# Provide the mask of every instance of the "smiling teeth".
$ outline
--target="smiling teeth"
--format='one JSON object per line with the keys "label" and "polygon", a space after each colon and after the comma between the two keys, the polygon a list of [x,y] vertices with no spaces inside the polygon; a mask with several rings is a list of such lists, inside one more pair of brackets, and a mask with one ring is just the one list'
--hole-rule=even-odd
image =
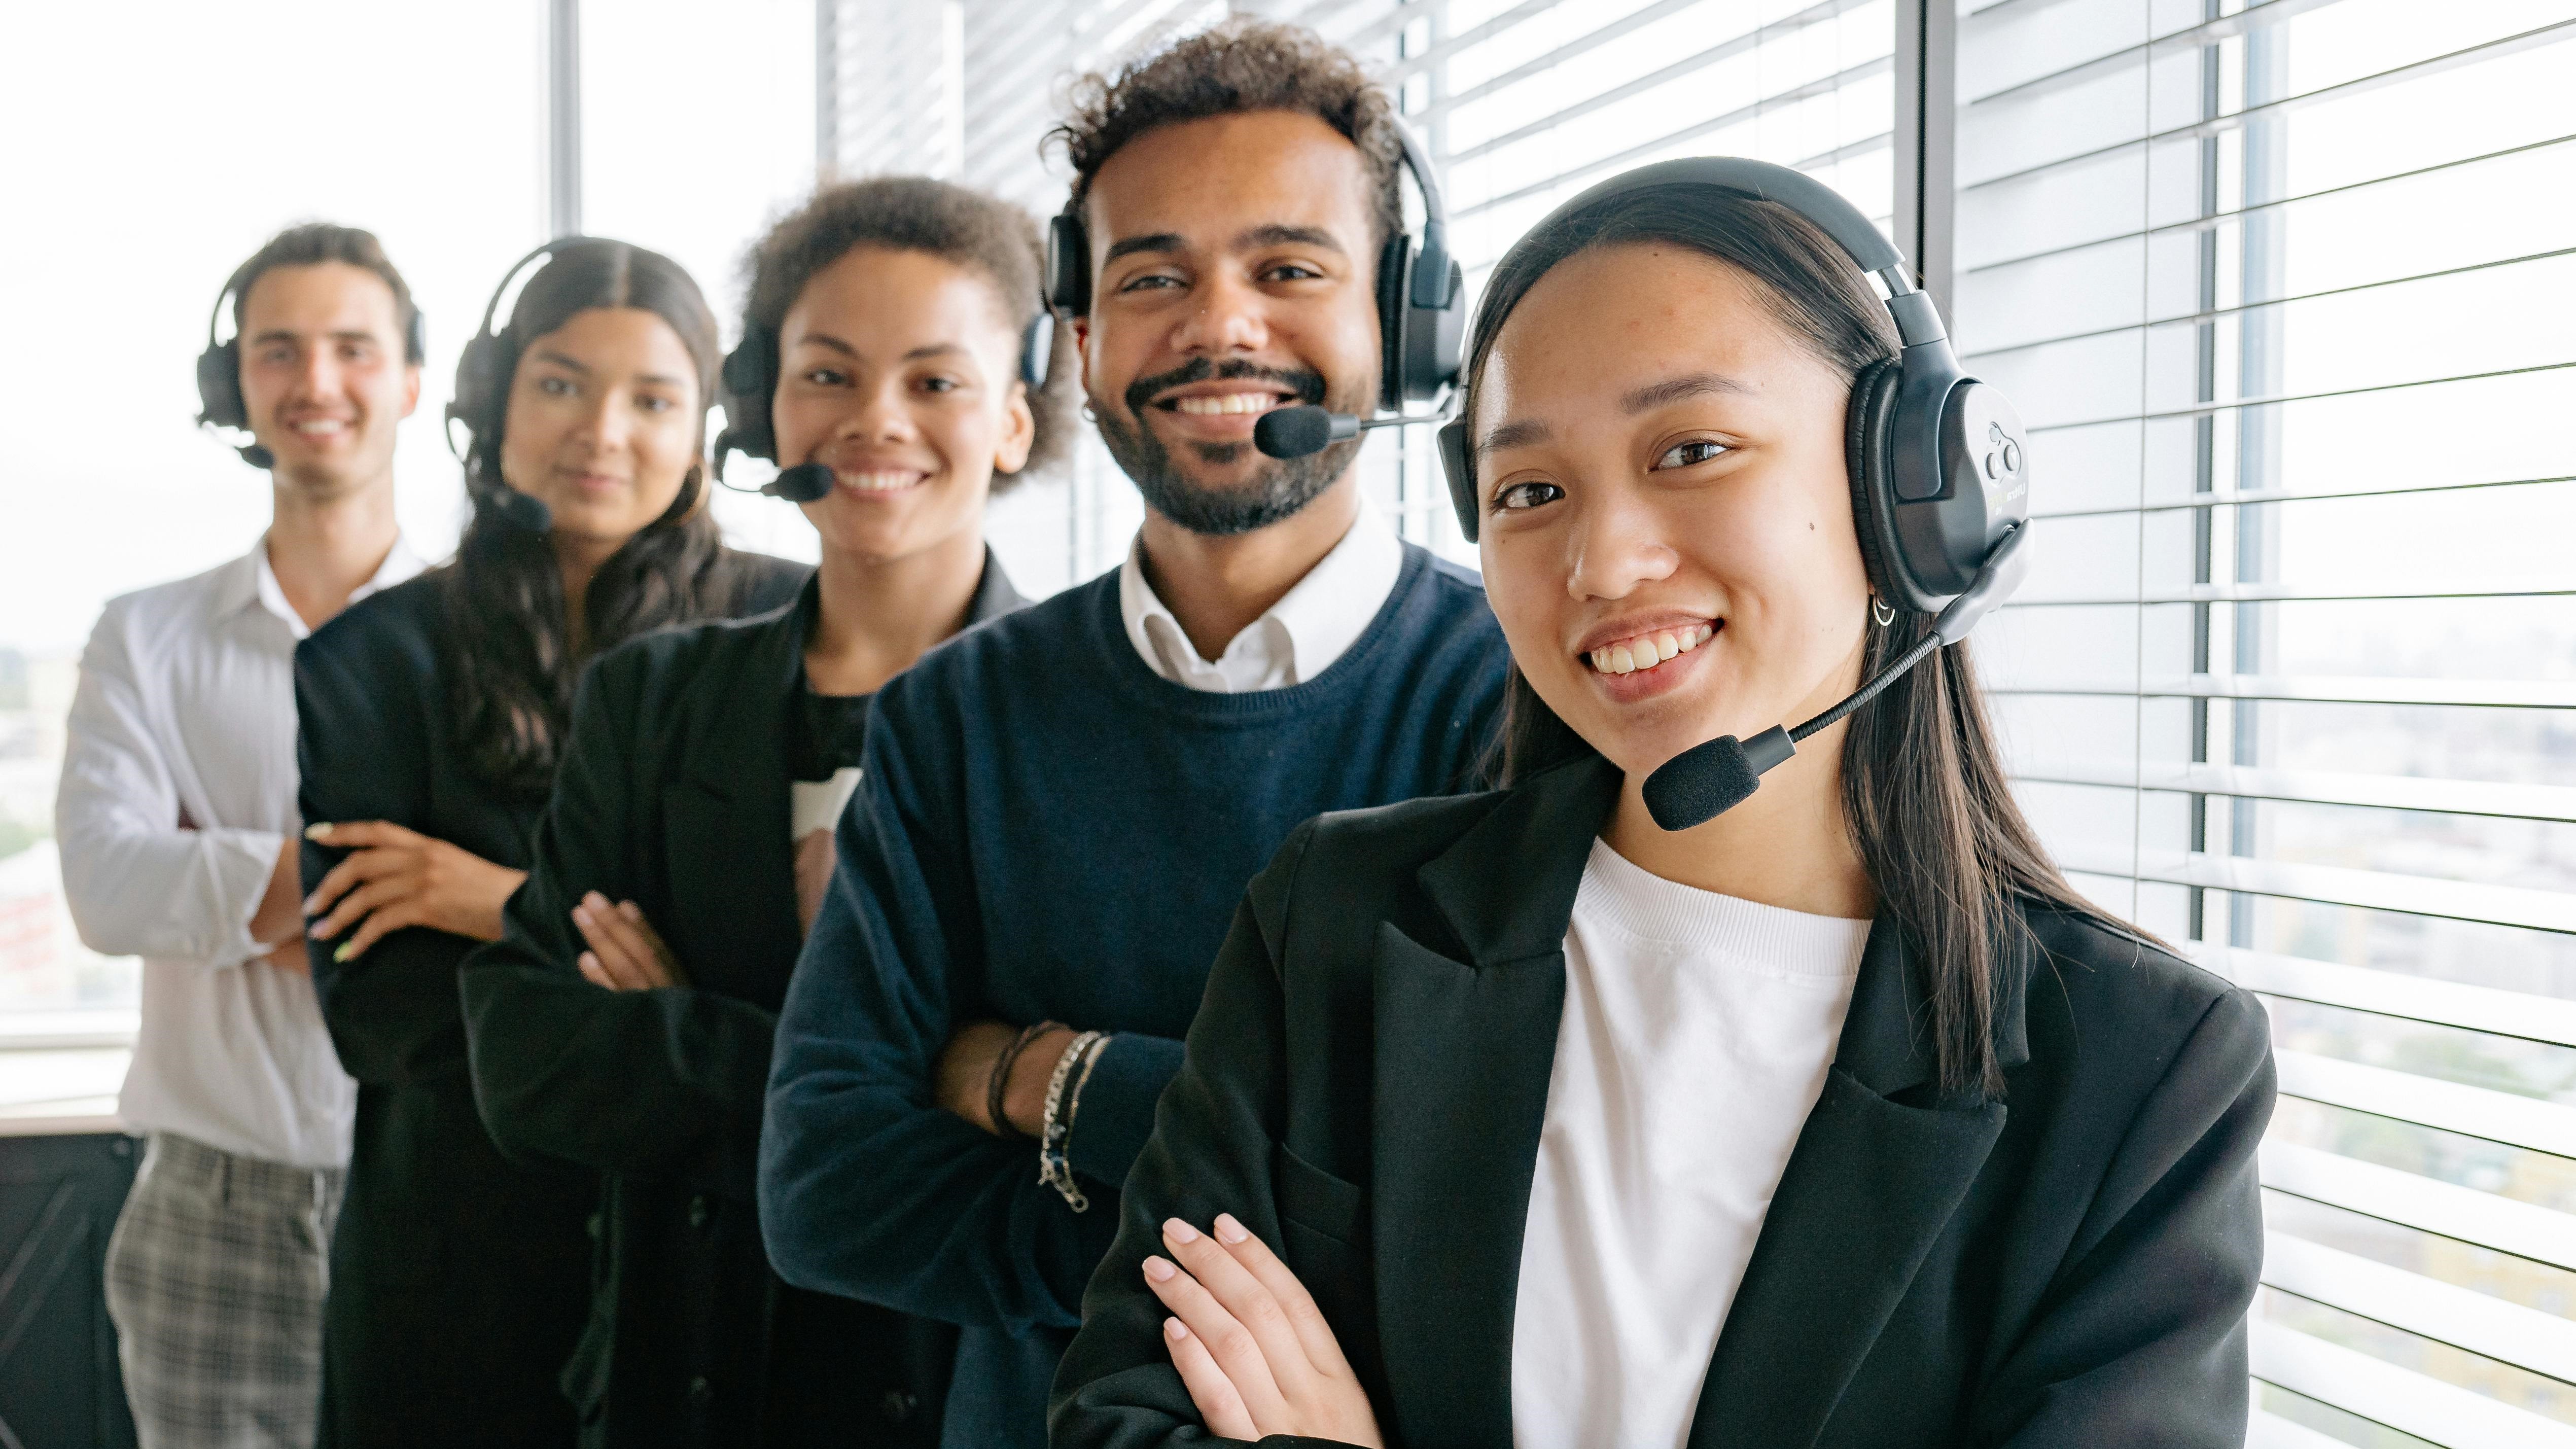
{"label": "smiling teeth", "polygon": [[1278,400],[1274,393],[1230,393],[1217,395],[1187,396],[1176,399],[1173,405],[1178,412],[1196,415],[1209,415],[1255,413],[1270,410]]}
{"label": "smiling teeth", "polygon": [[299,422],[292,425],[293,430],[303,435],[312,436],[336,434],[344,430],[345,425],[342,421],[334,419],[320,419]]}
{"label": "smiling teeth", "polygon": [[1677,631],[1664,631],[1620,642],[1592,651],[1589,657],[1595,669],[1605,674],[1626,674],[1649,668],[1696,648],[1714,635],[1713,625],[1702,624]]}
{"label": "smiling teeth", "polygon": [[860,473],[846,473],[839,475],[842,482],[858,491],[893,491],[910,486],[924,476],[916,471],[875,471]]}

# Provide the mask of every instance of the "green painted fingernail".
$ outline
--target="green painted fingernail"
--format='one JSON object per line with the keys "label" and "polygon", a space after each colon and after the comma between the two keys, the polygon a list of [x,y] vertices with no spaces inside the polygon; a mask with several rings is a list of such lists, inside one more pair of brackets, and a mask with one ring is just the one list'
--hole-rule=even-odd
{"label": "green painted fingernail", "polygon": [[334,962],[345,962],[353,952],[353,943],[345,943],[334,950],[333,956]]}

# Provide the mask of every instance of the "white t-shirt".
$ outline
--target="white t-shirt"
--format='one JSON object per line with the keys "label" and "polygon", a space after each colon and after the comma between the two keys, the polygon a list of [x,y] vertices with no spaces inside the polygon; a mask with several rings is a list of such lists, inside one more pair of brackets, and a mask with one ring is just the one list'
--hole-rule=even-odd
{"label": "white t-shirt", "polygon": [[1686,1441],[1714,1347],[1797,1136],[1819,1096],[1851,998],[1870,922],[1802,914],[1676,884],[1652,875],[1595,841],[1566,935],[1566,993],[1529,1208],[1513,1328],[1511,1392],[1515,1443],[1521,1449],[1676,1449]]}

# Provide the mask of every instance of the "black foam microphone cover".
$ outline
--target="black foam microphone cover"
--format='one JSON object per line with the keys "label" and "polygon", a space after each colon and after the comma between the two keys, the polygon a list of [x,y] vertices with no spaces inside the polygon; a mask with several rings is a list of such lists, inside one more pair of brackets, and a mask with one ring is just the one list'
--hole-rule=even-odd
{"label": "black foam microphone cover", "polygon": [[1656,825],[1667,831],[1686,830],[1708,822],[1757,792],[1760,775],[1795,752],[1786,729],[1775,727],[1742,742],[1732,734],[1707,741],[1673,757],[1650,774],[1640,793]]}
{"label": "black foam microphone cover", "polygon": [[1336,415],[1319,406],[1309,404],[1273,409],[1256,420],[1253,436],[1256,448],[1265,455],[1285,460],[1311,455],[1326,448],[1335,438],[1357,436],[1357,418]]}
{"label": "black foam microphone cover", "polygon": [[491,503],[497,515],[507,523],[531,533],[545,534],[551,527],[551,510],[543,501],[523,492],[504,486],[496,491]]}
{"label": "black foam microphone cover", "polygon": [[809,462],[783,469],[772,482],[763,488],[762,492],[799,504],[816,501],[828,496],[835,486],[836,478],[833,469],[823,463]]}
{"label": "black foam microphone cover", "polygon": [[273,468],[276,460],[273,453],[262,445],[255,443],[240,446],[237,450],[245,462],[257,469],[268,470]]}

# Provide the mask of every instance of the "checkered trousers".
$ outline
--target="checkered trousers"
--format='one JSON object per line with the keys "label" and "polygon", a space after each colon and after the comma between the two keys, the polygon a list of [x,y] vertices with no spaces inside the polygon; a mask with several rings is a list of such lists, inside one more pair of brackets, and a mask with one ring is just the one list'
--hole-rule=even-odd
{"label": "checkered trousers", "polygon": [[309,1449],[315,1438],[321,1374],[320,1340],[330,1232],[341,1202],[344,1170],[304,1169],[238,1156],[169,1133],[155,1133],[111,1238],[106,1261],[106,1297],[118,1335],[123,1378],[143,1449]]}

